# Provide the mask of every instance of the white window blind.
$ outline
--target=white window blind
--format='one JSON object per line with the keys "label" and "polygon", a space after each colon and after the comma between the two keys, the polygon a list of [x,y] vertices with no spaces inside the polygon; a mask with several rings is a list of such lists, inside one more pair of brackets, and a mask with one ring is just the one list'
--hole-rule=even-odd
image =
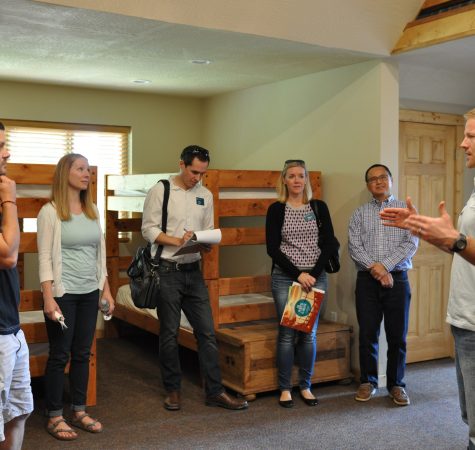
{"label": "white window blind", "polygon": [[[107,127],[83,125],[44,123],[37,123],[2,120],[6,128],[6,139],[7,147],[11,155],[10,161],[16,163],[56,164],[61,157],[68,153],[79,153],[87,158],[91,166],[97,166],[97,205],[101,215],[102,226],[104,227],[105,207],[104,200],[104,183],[106,174],[128,174],[129,136],[131,130],[127,127]],[[24,231],[36,231],[36,219],[25,219],[24,224]]]}

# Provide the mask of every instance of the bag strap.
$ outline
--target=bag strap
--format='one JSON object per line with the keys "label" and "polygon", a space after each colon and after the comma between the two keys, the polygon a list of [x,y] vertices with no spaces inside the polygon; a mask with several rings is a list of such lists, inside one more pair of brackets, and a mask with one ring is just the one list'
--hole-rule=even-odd
{"label": "bag strap", "polygon": [[321,230],[322,226],[318,211],[318,204],[316,200],[311,200],[310,203],[310,205],[316,217],[317,225],[319,232]]}
{"label": "bag strap", "polygon": [[164,195],[162,207],[162,223],[161,225],[162,231],[166,232],[167,223],[168,215],[168,204],[170,193],[170,185],[169,180],[163,179],[164,180],[160,180],[157,182],[162,182],[164,186]]}
{"label": "bag strap", "polygon": [[[161,179],[156,183],[163,183],[164,187],[164,194],[162,206],[162,219],[161,228],[163,232],[166,232],[168,216],[168,204],[170,193],[170,185],[169,180],[165,179]],[[157,265],[163,250],[163,245],[158,246],[158,247],[154,257],[154,261]]]}

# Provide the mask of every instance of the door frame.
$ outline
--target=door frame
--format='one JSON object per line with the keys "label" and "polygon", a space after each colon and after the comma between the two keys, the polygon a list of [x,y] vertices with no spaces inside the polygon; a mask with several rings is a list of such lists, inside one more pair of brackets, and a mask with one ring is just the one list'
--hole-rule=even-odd
{"label": "door frame", "polygon": [[[455,136],[457,148],[463,139],[465,122],[464,117],[460,115],[421,111],[401,109],[399,116],[399,122],[407,122],[428,124],[443,125],[451,126],[455,127]],[[463,189],[464,165],[465,167],[464,155],[462,151],[456,151],[454,163],[454,187],[453,210],[449,211],[455,226],[456,224],[456,218],[463,207],[463,200],[464,196]],[[454,358],[454,347],[452,344],[451,349],[451,357]],[[399,178],[399,190],[403,185],[402,180]],[[399,160],[401,161],[401,155],[399,152]]]}

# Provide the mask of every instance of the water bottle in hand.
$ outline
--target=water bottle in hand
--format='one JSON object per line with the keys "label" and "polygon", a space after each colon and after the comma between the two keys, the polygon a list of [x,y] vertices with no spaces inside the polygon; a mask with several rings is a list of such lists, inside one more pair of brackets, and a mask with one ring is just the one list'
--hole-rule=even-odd
{"label": "water bottle in hand", "polygon": [[110,307],[109,302],[109,301],[103,298],[100,302],[100,309],[103,315],[104,320],[107,321],[111,319],[113,317],[112,316],[109,312]]}

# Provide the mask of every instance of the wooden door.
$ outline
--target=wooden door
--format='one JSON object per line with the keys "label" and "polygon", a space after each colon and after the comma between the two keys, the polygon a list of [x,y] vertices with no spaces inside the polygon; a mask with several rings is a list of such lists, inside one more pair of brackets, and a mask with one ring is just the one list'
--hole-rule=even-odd
{"label": "wooden door", "polygon": [[[400,122],[400,198],[405,199],[409,194],[420,214],[438,217],[438,205],[441,200],[445,200],[449,212],[453,217],[455,192],[455,162],[457,147],[457,126],[438,125],[421,123]],[[412,295],[409,325],[407,363],[446,357],[452,355],[452,345],[449,327],[445,322],[452,256],[422,241],[412,263],[414,267],[409,273]]]}

